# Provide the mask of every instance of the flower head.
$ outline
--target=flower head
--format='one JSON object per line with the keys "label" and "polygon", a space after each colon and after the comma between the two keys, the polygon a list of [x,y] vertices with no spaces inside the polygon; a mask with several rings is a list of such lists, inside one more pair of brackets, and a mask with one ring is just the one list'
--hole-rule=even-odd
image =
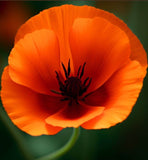
{"label": "flower head", "polygon": [[4,70],[2,77],[2,87],[1,96],[4,107],[12,121],[22,130],[32,135],[36,135],[47,134],[51,135],[57,133],[64,128],[69,127],[82,127],[86,129],[96,129],[107,128],[123,121],[130,113],[136,101],[142,87],[143,81],[146,74],[147,63],[146,54],[139,40],[126,25],[125,23],[112,14],[105,11],[88,6],[82,6],[65,5],[58,7],[54,7],[43,11],[29,20],[19,29],[15,39],[15,44],[9,56],[9,64]]}

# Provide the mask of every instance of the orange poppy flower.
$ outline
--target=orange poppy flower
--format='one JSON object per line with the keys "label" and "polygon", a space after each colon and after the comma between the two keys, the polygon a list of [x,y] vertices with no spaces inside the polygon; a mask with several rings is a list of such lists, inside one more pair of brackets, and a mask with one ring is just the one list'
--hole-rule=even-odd
{"label": "orange poppy flower", "polygon": [[82,127],[86,129],[96,129],[107,128],[123,121],[130,113],[136,101],[142,87],[144,78],[146,74],[147,62],[146,54],[140,42],[125,23],[112,14],[105,11],[88,6],[84,6],[62,5],[64,6],[50,8],[33,17],[29,20],[19,29],[15,39],[15,44],[9,56],[9,64],[4,70],[2,77],[2,87],[1,96],[4,107],[12,121],[22,130],[32,135],[41,135],[43,134],[52,135],[57,133],[64,128],[69,127]]}

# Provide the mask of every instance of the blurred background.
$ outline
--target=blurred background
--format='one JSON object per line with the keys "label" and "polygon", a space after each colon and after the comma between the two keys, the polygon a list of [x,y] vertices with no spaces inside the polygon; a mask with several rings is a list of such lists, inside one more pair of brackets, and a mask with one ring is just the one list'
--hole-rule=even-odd
{"label": "blurred background", "polygon": [[[73,148],[65,155],[58,160],[140,160],[148,160],[148,91],[148,75],[144,81],[144,86],[141,93],[139,98],[132,112],[128,118],[122,123],[108,129],[98,130],[85,130],[81,129],[81,134],[77,142]],[[13,46],[14,40],[15,35],[19,27],[28,19],[41,11],[50,7],[64,4],[89,5],[114,13],[118,17],[124,21],[129,27],[137,36],[140,40],[148,54],[148,2],[136,1],[101,1],[103,2],[95,1],[40,1],[34,2],[26,1],[18,1],[14,2],[6,1],[0,1],[0,76],[2,73],[3,68],[7,65],[8,57],[9,53]],[[68,141],[73,129],[69,128],[62,131],[54,136],[45,136],[33,137],[19,130],[17,131],[22,134],[27,147],[34,157],[38,157],[54,151],[64,145]],[[0,160],[24,160],[24,159],[15,141],[11,135],[7,127],[4,123],[0,116]],[[13,125],[6,115],[5,115],[7,120],[10,125]]]}

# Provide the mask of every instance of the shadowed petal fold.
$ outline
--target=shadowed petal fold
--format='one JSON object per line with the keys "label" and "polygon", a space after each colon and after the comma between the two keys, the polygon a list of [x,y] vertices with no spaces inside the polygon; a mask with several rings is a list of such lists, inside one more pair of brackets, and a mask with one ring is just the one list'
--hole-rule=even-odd
{"label": "shadowed petal fold", "polygon": [[77,128],[78,127],[86,121],[87,121],[95,117],[103,112],[104,108],[104,107],[99,106],[95,107],[89,106],[85,104],[82,103],[78,104],[75,103],[70,106],[69,107],[68,102],[60,111],[53,115],[48,117],[46,120],[46,123],[55,126],[59,126],[64,128],[67,127],[73,127]]}

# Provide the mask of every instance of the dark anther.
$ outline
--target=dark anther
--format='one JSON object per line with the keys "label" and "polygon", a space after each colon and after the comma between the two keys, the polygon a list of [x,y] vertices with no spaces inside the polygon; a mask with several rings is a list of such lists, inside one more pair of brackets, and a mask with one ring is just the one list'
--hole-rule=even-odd
{"label": "dark anther", "polygon": [[90,86],[92,79],[93,78],[90,78],[88,83],[85,87],[86,89]]}
{"label": "dark anther", "polygon": [[76,77],[72,76],[70,76],[71,69],[70,66],[70,61],[69,59],[67,70],[63,63],[61,63],[65,74],[65,78],[66,78],[63,82],[61,79],[58,72],[56,71],[55,70],[57,80],[59,85],[60,93],[59,91],[51,90],[51,92],[58,94],[60,94],[64,97],[60,100],[62,101],[66,101],[69,100],[69,105],[72,105],[73,101],[75,101],[75,103],[79,104],[78,100],[83,100],[84,98],[80,96],[82,96],[84,92],[86,92],[91,83],[92,79],[88,77],[85,79],[83,83],[81,79],[84,74],[84,71],[86,63],[84,63],[82,67],[81,65],[78,69],[78,71]]}
{"label": "dark anther", "polygon": [[56,75],[56,77],[58,81],[60,88],[60,90],[63,90],[64,89],[64,85],[62,81],[60,79],[59,75],[57,71],[55,71]]}
{"label": "dark anther", "polygon": [[86,64],[86,61],[83,65],[82,70],[80,76],[80,80],[81,78],[82,77],[84,73],[84,69]]}
{"label": "dark anther", "polygon": [[[92,80],[92,78],[89,79],[89,78],[86,78],[83,84],[84,87],[81,93],[83,94],[85,92],[87,91],[88,87],[90,86]],[[88,81],[88,84],[86,85],[86,83]],[[89,80],[89,81],[88,81]]]}
{"label": "dark anther", "polygon": [[70,65],[70,60],[69,58],[68,65],[68,70],[67,68],[68,72],[68,77],[70,74],[70,70],[71,72]]}
{"label": "dark anther", "polygon": [[79,74],[81,69],[81,65],[80,65],[77,73],[77,77],[79,77]]}
{"label": "dark anther", "polygon": [[68,78],[68,74],[66,69],[63,63],[61,63],[65,74],[65,77]]}
{"label": "dark anther", "polygon": [[83,85],[85,86],[85,85],[89,79],[89,77],[87,77],[84,81]]}

